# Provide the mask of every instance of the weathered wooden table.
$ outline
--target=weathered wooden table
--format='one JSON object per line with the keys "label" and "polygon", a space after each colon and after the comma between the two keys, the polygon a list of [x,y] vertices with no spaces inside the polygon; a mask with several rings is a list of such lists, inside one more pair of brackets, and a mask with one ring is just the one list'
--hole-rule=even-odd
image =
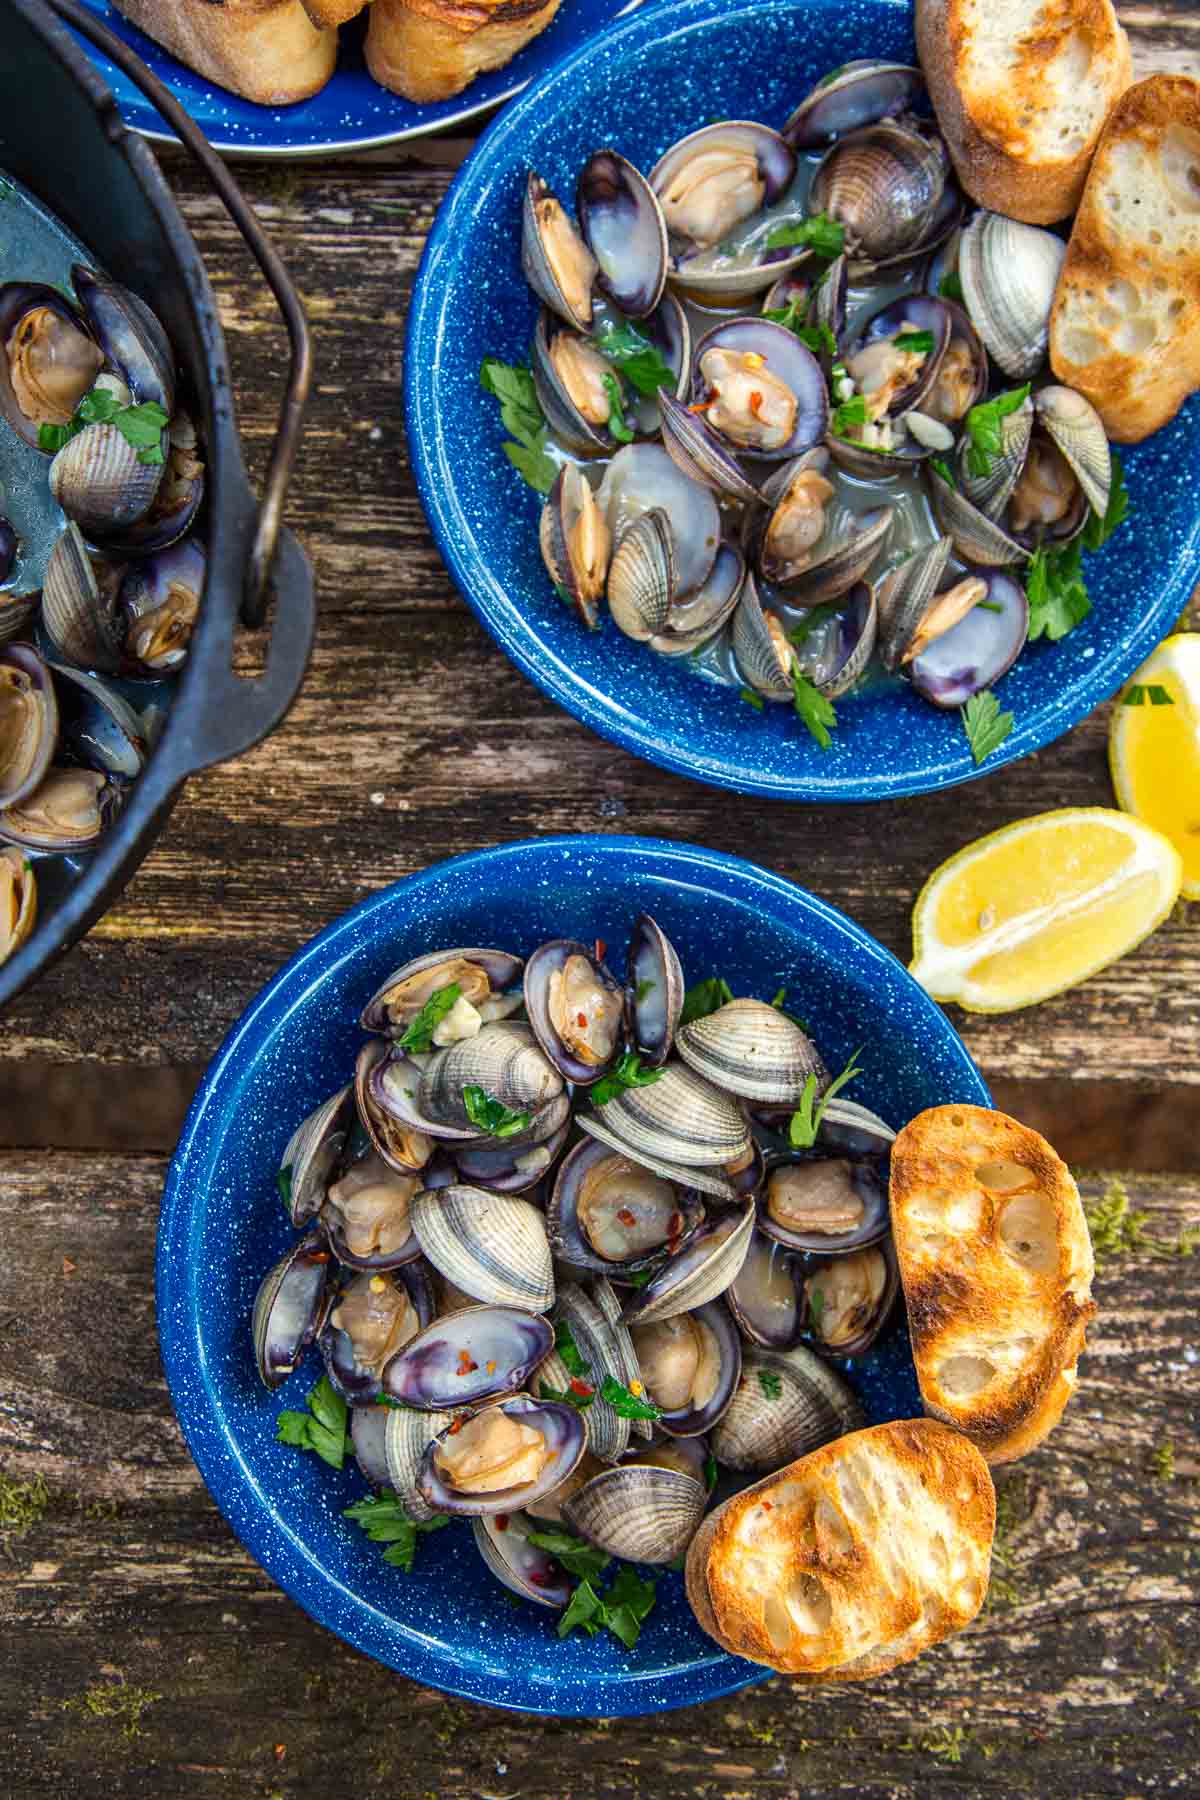
{"label": "weathered wooden table", "polygon": [[[499,1714],[416,1688],[340,1644],[265,1580],[210,1502],[175,1426],[157,1355],[152,1290],[154,1232],[166,1156],[198,1071],[255,990],[312,932],[369,891],[448,853],[562,829],[656,833],[736,851],[786,873],[847,910],[904,957],[912,897],[933,865],[979,833],[1055,805],[1110,804],[1103,711],[1050,749],[969,789],[885,807],[816,811],[739,801],[651,769],[595,738],[540,697],[498,653],[452,588],[425,529],[405,456],[400,395],[403,315],[423,239],[465,144],[444,140],[363,163],[240,171],[246,190],[286,251],[318,332],[318,385],[290,514],[316,563],[323,618],[311,676],[290,720],[257,752],[192,782],[165,838],[113,914],[0,1025],[0,1398],[0,1713],[12,1735],[0,1772],[3,1794],[95,1797],[504,1796],[564,1800],[603,1795],[1081,1796],[1200,1792],[1200,1677],[1197,1673],[1200,1499],[1196,1430],[1200,1233],[1200,908],[1183,909],[1146,946],[1082,988],[1029,1014],[955,1020],[1001,1103],[1047,1130],[1077,1167],[1102,1220],[1099,1310],[1076,1399],[1049,1445],[1000,1477],[1002,1522],[990,1608],[963,1636],[868,1689],[797,1693],[781,1680],[691,1713],[630,1722],[559,1722]],[[268,443],[284,356],[273,313],[223,213],[175,156],[167,164],[214,276],[251,446]],[[1140,67],[1200,68],[1200,17],[1192,0],[1124,7]]]}

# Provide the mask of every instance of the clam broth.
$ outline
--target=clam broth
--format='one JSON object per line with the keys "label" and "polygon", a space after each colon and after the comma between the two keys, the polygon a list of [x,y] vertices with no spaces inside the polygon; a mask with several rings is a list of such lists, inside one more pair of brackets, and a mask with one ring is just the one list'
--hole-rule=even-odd
{"label": "clam broth", "polygon": [[[826,509],[831,531],[837,532],[849,516],[867,512],[886,501],[896,510],[887,546],[867,575],[872,584],[917,551],[933,544],[941,535],[934,521],[919,471],[867,480],[853,476],[831,463],[825,475],[836,490]],[[814,172],[825,152],[798,153],[797,174],[787,194],[737,227],[725,240],[696,259],[697,266],[725,270],[750,265],[749,253],[779,225],[802,222],[808,217],[807,196]],[[873,284],[851,285],[848,293],[845,338],[848,343],[868,316],[905,293],[919,292],[925,257]],[[710,683],[741,688],[744,682],[732,654],[730,625],[726,625],[704,646],[678,662]],[[673,287],[687,314],[694,341],[705,331],[734,317],[759,314],[763,299],[761,292],[730,308],[707,308]],[[759,582],[763,606],[777,612],[789,632],[807,617],[808,609],[791,604],[781,590]],[[885,672],[876,654],[845,700],[864,690],[904,686],[903,678]],[[757,486],[779,465],[749,455],[738,455]],[[832,620],[813,629],[806,640],[805,651],[820,653],[838,625]],[[579,462],[579,453],[550,435],[545,446],[556,462]],[[597,487],[611,458],[603,455],[585,459],[580,466]],[[621,317],[597,294],[595,309],[596,324]],[[653,419],[649,402],[642,402],[635,412],[640,429],[650,429]],[[725,522],[735,519],[740,510],[735,502],[717,495]],[[947,567],[955,571],[964,566],[953,558]]]}
{"label": "clam broth", "polygon": [[[47,479],[51,457],[24,442],[0,414],[0,514],[13,526],[19,541],[18,554],[2,592],[20,594],[40,589],[49,557],[66,524],[66,516],[51,494]],[[103,272],[89,249],[60,223],[24,186],[0,171],[0,282],[35,282],[56,287],[75,302],[69,279],[71,267],[77,261]],[[36,862],[40,918],[62,898],[93,852],[44,852],[22,846],[22,854]],[[174,685],[170,679],[156,678],[132,680],[105,675],[105,683],[120,693],[137,713],[166,707]],[[58,653],[37,624],[22,633],[45,660],[59,661]]]}

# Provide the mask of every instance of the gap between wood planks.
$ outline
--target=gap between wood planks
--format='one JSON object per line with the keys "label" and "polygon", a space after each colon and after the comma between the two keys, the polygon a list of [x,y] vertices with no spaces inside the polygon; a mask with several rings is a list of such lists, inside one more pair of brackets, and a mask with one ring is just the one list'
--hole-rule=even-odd
{"label": "gap between wood planks", "polygon": [[[154,1067],[25,1061],[0,1064],[0,1150],[15,1149],[148,1153],[172,1151],[204,1069],[202,1065]],[[1200,1141],[1195,1130],[1197,1088],[1183,1083],[1141,1088],[1098,1081],[1059,1079],[1027,1081],[988,1077],[996,1106],[1042,1132],[1069,1164],[1147,1173],[1200,1173]]]}

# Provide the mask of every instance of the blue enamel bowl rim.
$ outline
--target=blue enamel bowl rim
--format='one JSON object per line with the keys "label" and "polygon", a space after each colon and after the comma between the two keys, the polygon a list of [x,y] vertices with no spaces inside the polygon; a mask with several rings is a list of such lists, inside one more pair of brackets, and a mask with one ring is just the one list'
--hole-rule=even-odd
{"label": "blue enamel bowl rim", "polygon": [[[471,254],[473,207],[513,159],[528,163],[525,141],[535,129],[539,110],[583,69],[594,46],[583,45],[534,81],[493,121],[459,171],[439,208],[419,265],[407,323],[404,368],[405,421],[411,461],[422,503],[443,560],[474,613],[513,662],[552,700],[604,738],[655,765],[720,788],[776,799],[832,803],[877,801],[936,791],[979,779],[1055,741],[1117,692],[1184,610],[1200,569],[1200,506],[1196,510],[1182,556],[1123,641],[1095,660],[1025,724],[1018,720],[1006,742],[979,767],[973,766],[964,738],[951,763],[843,774],[758,775],[708,753],[701,742],[663,744],[652,719],[632,719],[540,644],[515,609],[507,606],[481,559],[466,549],[472,538],[471,524],[457,492],[452,421],[444,418],[437,397],[443,335],[450,329],[444,310],[449,272]],[[663,37],[735,15],[805,9],[805,0],[660,0],[616,24],[603,39],[610,69],[622,53],[633,56]],[[872,0],[875,5],[907,8],[908,0]]]}
{"label": "blue enamel bowl rim", "polygon": [[[342,1585],[311,1556],[295,1530],[274,1511],[234,1440],[207,1362],[196,1295],[200,1261],[194,1252],[214,1140],[221,1142],[228,1128],[228,1089],[235,1093],[244,1067],[294,1010],[306,1003],[311,987],[353,954],[366,926],[399,938],[425,890],[445,883],[447,877],[502,895],[513,891],[508,871],[532,857],[560,867],[579,857],[616,865],[624,877],[640,864],[651,874],[719,885],[732,899],[752,886],[758,906],[799,937],[849,940],[857,955],[868,954],[935,1033],[961,1080],[961,1099],[991,1104],[985,1083],[950,1022],[896,958],[846,915],[784,877],[748,861],[698,846],[652,838],[577,834],[529,839],[469,852],[409,875],[366,898],[299,949],[252,1001],[228,1033],[197,1091],[168,1172],[157,1237],[156,1302],[159,1339],[168,1389],[189,1449],[215,1503],[266,1573],[318,1622],[350,1644],[417,1682],[495,1706],[495,1699],[432,1650],[381,1631],[388,1617]],[[770,1672],[733,1658],[697,1669],[633,1672],[577,1680],[548,1708],[545,1688],[512,1671],[504,1707],[561,1716],[634,1716],[648,1711],[640,1696],[652,1683],[669,1693],[650,1710],[663,1710],[720,1697],[766,1678]]]}

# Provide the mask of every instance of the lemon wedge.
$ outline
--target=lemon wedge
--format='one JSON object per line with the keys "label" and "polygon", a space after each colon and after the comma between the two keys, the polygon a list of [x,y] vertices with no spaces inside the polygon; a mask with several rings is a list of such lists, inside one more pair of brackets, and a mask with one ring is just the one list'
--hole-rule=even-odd
{"label": "lemon wedge", "polygon": [[1181,855],[1164,835],[1125,813],[1099,807],[1055,810],[1017,822],[972,843],[942,864],[926,882],[913,911],[914,977],[937,1000],[957,1003],[970,1011],[999,1012],[1027,1007],[1078,983],[1128,952],[1166,918],[1181,890]]}
{"label": "lemon wedge", "polygon": [[[1109,761],[1118,805],[1170,838],[1183,859],[1183,892],[1189,899],[1200,899],[1200,633],[1185,633],[1166,638],[1131,679],[1127,694],[1136,684],[1145,690],[1142,705],[1117,704],[1113,710],[1109,736]],[[1152,686],[1164,690],[1170,705],[1148,691]]]}

